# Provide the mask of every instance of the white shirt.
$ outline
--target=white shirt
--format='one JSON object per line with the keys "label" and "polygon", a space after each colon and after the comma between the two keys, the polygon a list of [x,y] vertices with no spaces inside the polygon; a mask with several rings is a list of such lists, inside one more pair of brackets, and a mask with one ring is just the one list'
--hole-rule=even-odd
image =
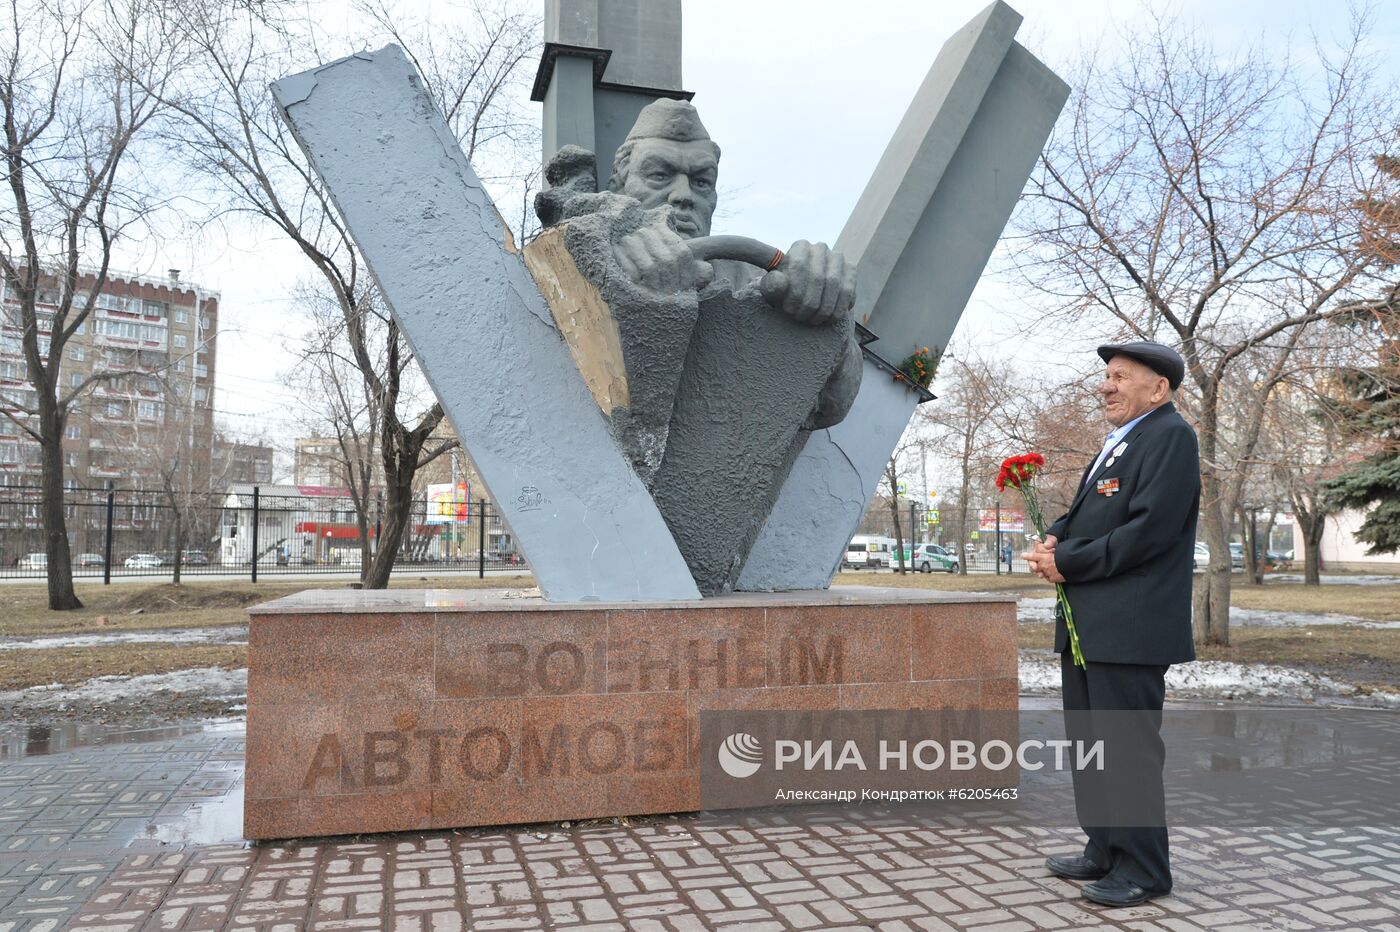
{"label": "white shirt", "polygon": [[1084,482],[1086,484],[1099,469],[1102,463],[1113,448],[1124,439],[1141,420],[1157,409],[1153,408],[1129,422],[1114,429],[1108,436],[1093,466],[1086,475]]}

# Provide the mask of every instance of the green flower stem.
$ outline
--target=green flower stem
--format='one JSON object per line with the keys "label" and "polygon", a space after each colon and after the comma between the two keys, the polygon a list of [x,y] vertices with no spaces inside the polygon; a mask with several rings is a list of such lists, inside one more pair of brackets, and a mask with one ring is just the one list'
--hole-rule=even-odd
{"label": "green flower stem", "polygon": [[1072,655],[1075,665],[1081,668],[1086,668],[1086,662],[1081,651],[1079,638],[1072,617],[1072,611],[1062,584],[1056,583],[1056,589],[1058,602],[1063,612],[1067,627],[1070,646]]}
{"label": "green flower stem", "polygon": [[[1072,616],[1072,611],[1063,584],[1056,583],[1057,602],[1061,609],[1067,628],[1072,657],[1076,666],[1086,669],[1086,662],[1083,656],[1077,631]],[[1028,511],[1041,541],[1045,539],[1045,524],[1038,500],[1032,485],[1028,481],[1023,484],[1013,483],[1024,495]]]}

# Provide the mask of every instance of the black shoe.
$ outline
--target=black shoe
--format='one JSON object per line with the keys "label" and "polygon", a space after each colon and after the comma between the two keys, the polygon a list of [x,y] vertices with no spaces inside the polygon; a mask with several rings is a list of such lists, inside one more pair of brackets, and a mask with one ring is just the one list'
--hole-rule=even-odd
{"label": "black shoe", "polygon": [[1085,856],[1074,856],[1072,857],[1051,857],[1046,859],[1045,866],[1054,875],[1065,879],[1076,880],[1098,880],[1107,876],[1108,870]]}
{"label": "black shoe", "polygon": [[1115,877],[1086,885],[1081,891],[1081,895],[1092,902],[1109,907],[1129,907],[1143,904],[1151,899],[1166,895],[1171,890],[1150,891],[1130,881]]}

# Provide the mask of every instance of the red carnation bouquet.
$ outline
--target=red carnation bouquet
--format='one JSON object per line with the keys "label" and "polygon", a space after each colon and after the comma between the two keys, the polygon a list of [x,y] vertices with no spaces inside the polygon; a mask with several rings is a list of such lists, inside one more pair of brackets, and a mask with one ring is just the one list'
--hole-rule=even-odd
{"label": "red carnation bouquet", "polygon": [[[1036,529],[1038,539],[1044,541],[1046,527],[1033,479],[1046,462],[1043,456],[1033,452],[1007,458],[1003,462],[996,480],[997,489],[1003,493],[1009,485],[1021,491],[1025,499],[1027,510]],[[1057,600],[1067,626],[1072,656],[1075,664],[1082,668],[1086,666],[1073,620],[1071,608],[1062,584],[1056,583]]]}

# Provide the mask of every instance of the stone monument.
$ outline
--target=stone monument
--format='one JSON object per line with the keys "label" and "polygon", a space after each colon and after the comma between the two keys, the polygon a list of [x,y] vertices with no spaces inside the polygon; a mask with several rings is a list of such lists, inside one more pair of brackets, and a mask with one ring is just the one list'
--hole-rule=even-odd
{"label": "stone monument", "polygon": [[530,562],[542,593],[310,592],[253,609],[250,636],[246,833],[253,839],[695,809],[698,799],[699,713],[707,709],[1016,708],[1016,635],[1011,599],[827,586],[914,406],[933,398],[890,365],[910,345],[944,346],[1066,95],[1066,86],[1012,39],[1021,17],[997,1],[945,44],[835,246],[799,241],[786,249],[711,230],[721,152],[679,82],[680,0],[546,0],[546,45],[535,90],[543,105],[547,187],[535,203],[544,231],[520,250],[404,55],[396,46],[339,60],[273,85],[282,113],[328,189],[444,408]]}

